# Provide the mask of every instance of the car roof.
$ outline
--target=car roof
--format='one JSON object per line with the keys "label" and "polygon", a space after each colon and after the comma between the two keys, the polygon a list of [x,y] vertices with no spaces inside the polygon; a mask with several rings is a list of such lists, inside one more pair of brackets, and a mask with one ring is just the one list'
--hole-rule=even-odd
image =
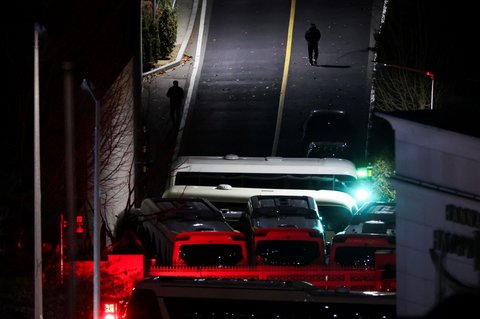
{"label": "car roof", "polygon": [[370,202],[363,205],[352,217],[349,224],[344,231],[345,233],[356,234],[366,234],[371,233],[395,235],[396,215],[396,204],[389,202]]}
{"label": "car roof", "polygon": [[388,222],[377,220],[367,220],[359,223],[351,224],[346,226],[342,233],[347,234],[378,234],[395,235],[395,222]]}
{"label": "car roof", "polygon": [[[219,209],[207,200],[202,198],[174,198],[170,199],[160,198],[147,198],[142,201],[141,210],[146,221],[162,224],[172,232],[199,231],[234,231],[227,223],[224,216]],[[153,215],[156,219],[151,219]]]}

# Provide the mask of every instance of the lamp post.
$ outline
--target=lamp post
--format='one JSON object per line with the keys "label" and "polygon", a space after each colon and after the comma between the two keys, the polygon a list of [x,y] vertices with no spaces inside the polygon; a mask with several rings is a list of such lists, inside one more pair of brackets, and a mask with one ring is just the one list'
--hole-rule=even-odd
{"label": "lamp post", "polygon": [[94,206],[93,235],[93,253],[94,265],[93,288],[93,319],[99,319],[100,297],[100,211],[99,194],[100,190],[99,183],[99,165],[100,133],[100,102],[96,97],[91,88],[88,80],[83,79],[81,86],[81,88],[89,93],[95,103],[95,127],[94,150],[94,192],[93,196]]}
{"label": "lamp post", "polygon": [[427,76],[431,79],[431,89],[430,106],[430,110],[433,110],[434,96],[434,85],[435,77],[433,72],[427,71],[413,68],[394,64],[380,63],[380,65],[387,67],[391,67],[410,71],[426,75]]}
{"label": "lamp post", "polygon": [[40,102],[39,91],[39,42],[38,44],[39,33],[43,31],[43,27],[37,23],[34,26],[34,258],[34,305],[34,318],[39,319],[43,318],[42,271],[42,251],[41,244],[42,240],[41,229],[41,189],[40,166],[40,123],[39,118],[40,114],[39,107]]}

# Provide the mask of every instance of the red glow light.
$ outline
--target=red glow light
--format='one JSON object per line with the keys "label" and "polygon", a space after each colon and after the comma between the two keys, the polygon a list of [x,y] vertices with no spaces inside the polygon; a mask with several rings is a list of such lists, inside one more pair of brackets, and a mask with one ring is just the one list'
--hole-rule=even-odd
{"label": "red glow light", "polygon": [[116,303],[108,302],[110,303],[105,303],[103,306],[104,315],[103,318],[106,319],[116,319],[118,318],[117,313],[117,305]]}
{"label": "red glow light", "polygon": [[425,74],[431,78],[433,81],[434,79],[434,74],[432,72],[426,71]]}
{"label": "red glow light", "polygon": [[81,215],[77,215],[76,218],[76,233],[78,234],[82,234],[84,233],[83,222],[83,216]]}

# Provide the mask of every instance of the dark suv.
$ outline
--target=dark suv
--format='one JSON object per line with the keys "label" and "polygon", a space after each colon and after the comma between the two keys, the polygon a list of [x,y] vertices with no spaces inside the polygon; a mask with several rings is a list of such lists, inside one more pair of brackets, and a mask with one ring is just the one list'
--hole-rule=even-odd
{"label": "dark suv", "polygon": [[253,245],[252,250],[254,254],[251,258],[259,264],[278,265],[294,265],[325,264],[325,238],[322,222],[315,199],[307,196],[276,195],[278,196],[252,196],[248,202],[248,217],[252,230]]}
{"label": "dark suv", "polygon": [[349,118],[347,113],[343,110],[318,109],[311,111],[304,125],[303,129],[302,142],[306,149],[306,157],[316,157],[321,158],[326,157],[349,158],[351,139],[349,134],[350,130]]}

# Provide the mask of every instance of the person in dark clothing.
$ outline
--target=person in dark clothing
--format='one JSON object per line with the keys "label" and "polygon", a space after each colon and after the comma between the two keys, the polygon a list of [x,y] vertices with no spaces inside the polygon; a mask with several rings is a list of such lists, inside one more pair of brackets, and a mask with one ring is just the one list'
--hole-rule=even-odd
{"label": "person in dark clothing", "polygon": [[319,30],[313,22],[310,27],[306,32],[305,34],[305,38],[308,44],[308,53],[309,61],[311,65],[315,65],[317,64],[318,52],[318,43],[321,37],[321,34]]}
{"label": "person in dark clothing", "polygon": [[178,85],[178,81],[174,79],[173,84],[173,86],[168,89],[167,93],[167,97],[171,98],[170,99],[170,116],[173,124],[175,128],[179,128],[180,124],[182,104],[184,96],[184,90]]}

